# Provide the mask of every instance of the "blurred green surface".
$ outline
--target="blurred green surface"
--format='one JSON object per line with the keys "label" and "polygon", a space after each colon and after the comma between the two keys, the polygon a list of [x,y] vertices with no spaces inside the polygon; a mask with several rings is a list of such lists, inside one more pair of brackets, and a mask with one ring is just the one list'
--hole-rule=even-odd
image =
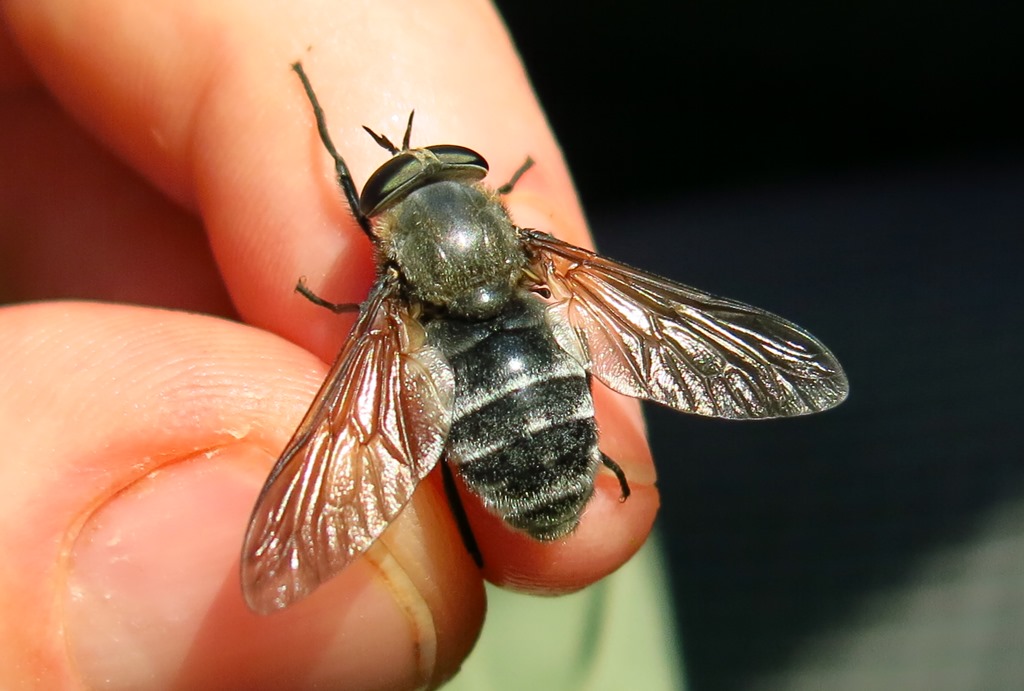
{"label": "blurred green surface", "polygon": [[684,688],[679,646],[673,622],[673,607],[656,538],[651,540],[628,564],[614,574],[584,591],[563,597],[549,598],[522,595],[493,587],[488,587],[488,614],[480,641],[457,677],[445,689],[452,691],[496,691],[515,689],[573,691],[634,688],[649,691],[678,691]]}

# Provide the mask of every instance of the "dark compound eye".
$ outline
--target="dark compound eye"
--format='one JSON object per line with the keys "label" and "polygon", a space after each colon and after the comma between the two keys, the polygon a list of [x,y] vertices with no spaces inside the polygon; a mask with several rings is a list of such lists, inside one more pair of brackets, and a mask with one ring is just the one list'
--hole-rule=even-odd
{"label": "dark compound eye", "polygon": [[412,191],[425,185],[441,180],[451,180],[473,182],[483,179],[488,171],[488,164],[482,156],[469,148],[453,145],[437,145],[419,149],[414,149],[398,153],[374,172],[364,186],[359,201],[360,210],[366,217],[378,214],[399,201]]}
{"label": "dark compound eye", "polygon": [[478,179],[484,177],[488,171],[489,167],[485,159],[478,153],[468,148],[456,145],[433,145],[425,148],[433,153],[446,166],[463,170],[475,170],[479,171]]}

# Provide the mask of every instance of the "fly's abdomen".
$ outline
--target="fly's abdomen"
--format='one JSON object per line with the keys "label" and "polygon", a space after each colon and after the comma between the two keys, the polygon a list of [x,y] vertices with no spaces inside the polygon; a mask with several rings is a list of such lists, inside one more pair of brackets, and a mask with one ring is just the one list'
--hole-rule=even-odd
{"label": "fly's abdomen", "polygon": [[453,422],[446,447],[447,458],[473,492],[480,496],[487,507],[509,524],[539,540],[553,540],[574,530],[593,491],[594,476],[601,459],[587,373],[581,365],[558,345],[546,324],[543,305],[528,296],[513,301],[501,315],[486,321],[435,320],[428,327],[429,337],[444,353],[456,376],[456,398]]}

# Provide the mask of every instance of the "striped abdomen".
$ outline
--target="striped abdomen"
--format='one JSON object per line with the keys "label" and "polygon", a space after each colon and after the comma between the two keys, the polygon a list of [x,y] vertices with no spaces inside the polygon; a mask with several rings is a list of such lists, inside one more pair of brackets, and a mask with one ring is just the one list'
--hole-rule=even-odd
{"label": "striped abdomen", "polygon": [[454,416],[445,454],[468,488],[481,497],[486,506],[510,525],[540,540],[553,540],[574,530],[593,491],[594,477],[601,458],[587,371],[557,344],[546,323],[543,304],[528,296],[512,301],[501,315],[486,321],[437,320],[427,325],[430,340],[443,351],[455,374],[456,394]]}

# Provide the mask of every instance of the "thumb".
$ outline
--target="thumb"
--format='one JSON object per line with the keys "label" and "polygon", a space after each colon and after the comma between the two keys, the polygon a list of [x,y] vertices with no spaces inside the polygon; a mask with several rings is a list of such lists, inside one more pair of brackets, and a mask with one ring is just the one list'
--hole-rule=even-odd
{"label": "thumb", "polygon": [[318,387],[324,366],[310,354],[268,333],[209,317],[151,309],[83,303],[49,303],[0,309],[0,354],[6,374],[0,381],[0,430],[8,448],[0,461],[0,652],[0,686],[144,688],[175,686],[301,688],[317,685],[410,687],[434,683],[454,673],[474,642],[483,618],[483,585],[446,514],[441,491],[419,492],[380,546],[306,601],[268,618],[253,615],[243,605],[238,579],[238,554],[251,507],[267,471]]}

